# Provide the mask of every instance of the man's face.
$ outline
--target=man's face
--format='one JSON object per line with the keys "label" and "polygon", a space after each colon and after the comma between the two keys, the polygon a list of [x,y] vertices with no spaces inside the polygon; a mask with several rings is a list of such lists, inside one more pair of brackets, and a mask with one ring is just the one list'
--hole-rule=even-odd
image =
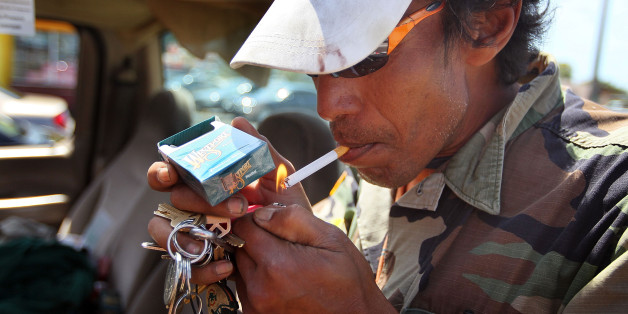
{"label": "man's face", "polygon": [[339,144],[349,146],[349,152],[342,157],[342,161],[357,168],[363,178],[372,183],[387,187],[398,187],[406,184],[416,177],[433,157],[452,155],[465,137],[460,131],[466,114],[468,94],[465,82],[464,63],[456,46],[450,44],[446,62],[440,14],[436,14],[417,25],[391,54],[386,65],[374,73],[358,78],[334,78],[326,74],[313,79],[318,91],[318,111],[321,117],[329,121],[332,133]]}

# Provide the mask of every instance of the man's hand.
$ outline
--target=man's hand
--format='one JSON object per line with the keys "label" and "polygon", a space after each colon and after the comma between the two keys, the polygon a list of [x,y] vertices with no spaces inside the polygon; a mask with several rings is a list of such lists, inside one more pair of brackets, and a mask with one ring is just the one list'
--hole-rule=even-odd
{"label": "man's hand", "polygon": [[[216,206],[212,206],[181,181],[173,166],[164,162],[156,162],[150,166],[147,175],[147,180],[152,189],[165,192],[170,192],[170,198],[172,205],[182,210],[216,216],[232,218],[242,217],[247,211],[249,204],[266,205],[276,202],[287,204],[298,204],[306,208],[311,208],[301,184],[284,191],[276,191],[276,171],[272,171]],[[192,281],[198,283],[211,283],[225,278],[232,273],[233,267],[231,262],[225,260],[212,263],[202,268],[193,268]],[[290,172],[294,172],[293,166],[272,147],[265,137],[259,134],[255,128],[243,118],[237,118],[232,121],[232,126],[261,139],[267,141],[275,165],[284,164]],[[148,231],[153,238],[161,247],[166,247],[167,239],[172,229],[169,222],[165,218],[155,217],[149,222]],[[199,252],[201,242],[184,237],[180,237],[180,244],[189,252]]]}
{"label": "man's hand", "polygon": [[286,207],[271,205],[260,209],[234,222],[233,231],[246,241],[246,245],[236,251],[236,262],[238,266],[237,289],[245,313],[394,313],[394,309],[375,284],[372,270],[362,255],[344,234],[336,227],[317,218],[309,211],[297,205],[290,205]]}
{"label": "man's hand", "polygon": [[[311,212],[311,207],[300,184],[283,191],[276,191],[276,171],[271,172],[216,206],[212,206],[179,180],[177,173],[171,165],[163,162],[156,162],[150,168],[146,177],[152,189],[171,193],[171,204],[182,210],[238,219],[233,222],[232,232],[247,241],[244,247],[236,250],[238,292],[245,312],[261,313],[310,312],[314,313],[329,312],[382,313],[395,311],[375,284],[372,271],[364,258],[346,236],[339,229],[316,218]],[[208,284],[225,278],[234,273],[231,261],[224,260],[211,263],[203,268],[193,268],[192,282]],[[164,248],[172,228],[167,220],[156,216],[149,223],[149,234]],[[231,124],[240,130],[267,141],[244,119],[236,117]],[[284,164],[290,173],[294,172],[293,166],[268,143],[275,165]],[[180,242],[188,252],[199,252],[200,242],[180,237]],[[267,205],[245,216],[249,205]],[[274,203],[288,204],[287,208],[269,204]]]}
{"label": "man's hand", "polygon": [[[277,176],[276,169],[270,172],[221,203],[213,207],[186,185],[179,181],[179,177],[173,166],[164,162],[155,162],[150,167],[147,174],[147,180],[152,189],[159,191],[170,192],[172,205],[183,210],[209,214],[217,216],[236,218],[244,215],[249,204],[267,205],[276,202],[287,204],[298,204],[306,208],[312,208],[301,185],[297,185],[286,190],[277,191],[276,182]],[[267,142],[275,166],[282,164],[286,166],[288,173],[294,172],[294,168],[291,163],[278,153],[272,146],[265,137],[258,133],[256,129],[244,118],[238,117],[232,121],[232,126]]]}

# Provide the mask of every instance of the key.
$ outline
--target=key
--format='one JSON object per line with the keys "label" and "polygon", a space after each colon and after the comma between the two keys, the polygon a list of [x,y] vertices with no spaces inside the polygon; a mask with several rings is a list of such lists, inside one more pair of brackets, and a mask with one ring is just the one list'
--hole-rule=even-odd
{"label": "key", "polygon": [[245,242],[245,241],[236,235],[232,233],[229,233],[222,237],[222,239],[232,246],[240,248],[244,246]]}
{"label": "key", "polygon": [[165,203],[162,203],[158,205],[158,209],[154,211],[154,215],[167,219],[171,221],[173,218],[173,214],[175,211],[173,206]]}
{"label": "key", "polygon": [[167,308],[171,308],[176,300],[178,292],[177,287],[179,284],[183,269],[182,260],[182,256],[178,252],[174,252],[174,258],[169,263],[166,274],[164,285],[164,290],[163,301]]}
{"label": "key", "polygon": [[179,252],[175,252],[173,258],[170,262],[168,267],[164,284],[164,302],[170,313],[179,313],[182,308],[180,303],[185,299],[185,296],[189,295],[191,288],[189,288],[190,267],[190,259],[182,256]]}
{"label": "key", "polygon": [[[184,306],[188,304],[200,314],[205,307],[209,313],[237,313],[239,306],[232,291],[223,283],[216,283],[209,286],[202,287],[201,291],[207,289],[206,297],[202,299],[197,288],[193,290],[190,282],[191,274],[191,265],[199,263],[203,265],[219,259],[230,259],[230,255],[234,250],[234,245],[241,248],[245,242],[240,238],[231,234],[231,219],[222,217],[210,216],[182,211],[171,205],[163,203],[154,211],[155,215],[168,219],[173,229],[168,238],[167,249],[163,249],[153,242],[145,242],[141,244],[143,248],[169,253],[166,258],[170,257],[170,261],[164,284],[164,302],[169,314],[181,312]],[[185,251],[179,244],[177,238],[178,232],[185,232],[197,240],[202,240],[205,246],[201,253],[195,254]],[[220,248],[218,256],[214,256],[214,247]],[[207,302],[213,301],[211,307]]]}
{"label": "key", "polygon": [[231,220],[230,218],[207,215],[205,217],[205,223],[207,226],[207,230],[211,231],[216,233],[218,238],[221,238],[230,232],[231,228]]}
{"label": "key", "polygon": [[195,228],[190,228],[190,236],[196,239],[201,240],[209,240],[217,246],[222,248],[227,251],[233,253],[233,248],[228,242],[223,239],[217,237],[215,233],[205,229],[199,227]]}
{"label": "key", "polygon": [[188,212],[180,210],[173,206],[169,204],[165,203],[158,204],[158,209],[153,213],[156,215],[170,220],[171,226],[174,228],[182,222],[186,220],[192,220],[190,224],[199,225],[204,225],[206,220],[204,215],[197,213]]}
{"label": "key", "polygon": [[[144,242],[142,243],[141,244],[142,248],[146,249],[151,250],[162,252],[167,252],[167,250],[161,247],[157,244],[153,242]],[[172,259],[170,255],[168,254],[162,254],[161,257],[161,259],[170,260]]]}
{"label": "key", "polygon": [[144,242],[142,243],[141,244],[142,248],[163,252],[166,252],[167,250],[161,247],[157,244],[153,242]]}
{"label": "key", "polygon": [[196,228],[191,228],[189,233],[193,238],[198,239],[209,240],[219,247],[220,247],[229,252],[234,252],[233,246],[228,243],[224,238],[218,238],[214,232],[198,227]]}
{"label": "key", "polygon": [[216,233],[201,227],[196,227],[194,228],[190,228],[189,232],[190,236],[191,236],[196,239],[204,239],[212,241],[212,242],[218,239],[219,239]]}
{"label": "key", "polygon": [[190,231],[190,235],[198,239],[206,239],[210,240],[217,245],[222,247],[230,252],[234,252],[231,247],[239,247],[237,248],[244,247],[245,241],[233,233],[229,233],[225,234],[222,238],[216,237],[214,233],[208,230],[200,228],[191,228]]}
{"label": "key", "polygon": [[176,301],[171,303],[169,307],[168,306],[169,313],[180,313],[185,305],[188,304],[200,314],[202,312],[203,304],[203,300],[198,293],[197,289],[193,289],[190,282],[191,274],[191,259],[183,257],[179,260],[181,263],[181,271],[180,282],[176,282],[175,289],[177,292],[175,297]]}
{"label": "key", "polygon": [[227,251],[224,247],[218,246],[214,249],[214,255],[213,260],[216,261],[227,259]]}

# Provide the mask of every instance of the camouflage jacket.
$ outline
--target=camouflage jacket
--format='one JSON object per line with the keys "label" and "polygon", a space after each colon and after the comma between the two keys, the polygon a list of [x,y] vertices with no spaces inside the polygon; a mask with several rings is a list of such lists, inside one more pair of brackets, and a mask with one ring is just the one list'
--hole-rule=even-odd
{"label": "camouflage jacket", "polygon": [[[521,87],[513,103],[490,121],[462,148],[436,171],[393,203],[391,190],[361,182],[356,215],[348,234],[363,252],[375,271],[379,267],[378,285],[396,308],[403,313],[536,313],[579,312],[594,313],[625,312],[628,308],[628,248],[628,115],[610,111],[561,88],[556,63],[550,56],[542,55],[534,66],[539,74]],[[380,255],[384,258],[379,266]]]}

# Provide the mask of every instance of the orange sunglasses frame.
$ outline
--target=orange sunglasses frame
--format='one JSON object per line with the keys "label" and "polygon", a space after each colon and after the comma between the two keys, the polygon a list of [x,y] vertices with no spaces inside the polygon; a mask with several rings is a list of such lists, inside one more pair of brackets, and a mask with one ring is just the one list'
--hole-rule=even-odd
{"label": "orange sunglasses frame", "polygon": [[429,10],[433,3],[431,3],[425,7],[413,13],[409,16],[403,19],[400,23],[391,33],[388,38],[388,49],[387,53],[390,54],[403,39],[413,28],[415,26],[423,20],[428,17],[439,12],[444,8],[446,1],[442,0],[439,6],[435,9]]}

